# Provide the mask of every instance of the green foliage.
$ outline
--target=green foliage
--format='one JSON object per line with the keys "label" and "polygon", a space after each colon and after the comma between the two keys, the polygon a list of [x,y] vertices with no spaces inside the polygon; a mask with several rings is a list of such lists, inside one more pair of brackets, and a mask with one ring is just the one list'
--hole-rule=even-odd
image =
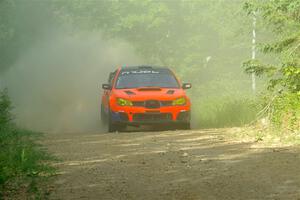
{"label": "green foliage", "polygon": [[298,124],[300,120],[299,114],[300,110],[299,100],[300,88],[300,34],[299,30],[300,26],[300,1],[296,0],[292,1],[288,0],[276,0],[260,1],[255,0],[246,2],[245,8],[249,15],[254,12],[259,14],[266,25],[273,29],[276,36],[276,41],[271,43],[263,44],[261,50],[263,53],[274,54],[280,59],[280,62],[276,67],[264,64],[258,61],[248,61],[243,64],[246,69],[246,72],[250,73],[254,72],[258,75],[263,75],[268,74],[270,79],[268,89],[276,96],[266,101],[270,101],[269,106],[269,113],[274,124],[287,129],[299,130]]}
{"label": "green foliage", "polygon": [[54,10],[51,9],[52,5],[52,1],[40,1],[30,0],[26,1],[22,0],[0,0],[0,68],[0,73],[13,65],[19,57],[25,52],[38,40],[42,38],[46,34],[51,31],[52,27],[59,28],[59,23],[55,19],[55,15]]}
{"label": "green foliage", "polygon": [[264,44],[261,49],[263,53],[273,53],[278,55],[282,62],[277,67],[275,72],[275,67],[263,64],[256,61],[249,61],[244,64],[246,68],[246,72],[254,72],[259,75],[272,71],[273,78],[281,81],[270,82],[272,86],[270,88],[278,87],[291,92],[295,92],[299,91],[299,70],[300,64],[299,60],[300,52],[300,34],[299,29],[300,25],[299,16],[300,1],[295,1],[292,3],[288,0],[279,0],[273,1],[269,0],[264,2],[258,1],[250,1],[245,4],[245,9],[250,13],[256,11],[270,27],[276,30],[277,41],[276,42]]}
{"label": "green foliage", "polygon": [[255,74],[256,76],[260,76],[267,75],[268,77],[272,77],[276,72],[277,68],[275,66],[267,65],[266,65],[262,63],[258,60],[249,60],[243,63],[243,67],[245,68],[245,72],[248,74],[256,73]]}
{"label": "green foliage", "polygon": [[285,93],[287,94],[282,94],[276,98],[272,106],[274,109],[270,116],[276,127],[285,130],[289,130],[291,131],[296,130],[300,130],[300,93],[297,94],[293,93]]}
{"label": "green foliage", "polygon": [[[31,182],[38,178],[42,176],[48,175],[54,172],[52,167],[51,167],[46,163],[52,159],[49,155],[41,146],[37,145],[35,141],[41,135],[30,131],[20,129],[16,127],[11,122],[11,104],[7,94],[7,90],[4,90],[0,96],[0,117],[1,121],[0,126],[0,199],[3,194],[7,195],[7,183],[9,183],[22,180]],[[21,187],[18,185],[14,187]]]}
{"label": "green foliage", "polygon": [[12,116],[10,112],[12,108],[10,100],[8,96],[8,92],[6,88],[4,91],[0,91],[0,130],[2,126],[3,127],[6,127],[11,122],[12,118]]}
{"label": "green foliage", "polygon": [[[213,2],[209,2],[205,0],[190,1],[178,0],[171,1],[126,0],[122,1],[54,1],[53,6],[59,13],[58,17],[64,22],[73,24],[76,29],[93,31],[101,30],[107,38],[121,38],[127,41],[135,47],[139,53],[145,60],[145,62],[165,65],[189,70],[193,68],[198,68],[203,66],[203,62],[207,56],[222,56],[227,57],[220,52],[234,52],[238,49],[245,48],[245,45],[237,45],[231,41],[244,39],[241,32],[245,31],[238,25],[247,19],[241,11],[242,4],[245,0],[231,1],[217,0]],[[234,28],[241,29],[236,31],[230,31]],[[236,56],[230,59],[235,60]]]}

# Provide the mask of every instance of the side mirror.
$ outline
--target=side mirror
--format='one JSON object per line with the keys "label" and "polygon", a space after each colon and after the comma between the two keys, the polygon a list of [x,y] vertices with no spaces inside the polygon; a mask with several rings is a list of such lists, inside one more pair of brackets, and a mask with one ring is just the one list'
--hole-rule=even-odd
{"label": "side mirror", "polygon": [[109,84],[102,84],[102,89],[107,90],[111,90],[111,85]]}
{"label": "side mirror", "polygon": [[192,88],[192,84],[190,83],[183,83],[182,86],[183,89],[188,89]]}

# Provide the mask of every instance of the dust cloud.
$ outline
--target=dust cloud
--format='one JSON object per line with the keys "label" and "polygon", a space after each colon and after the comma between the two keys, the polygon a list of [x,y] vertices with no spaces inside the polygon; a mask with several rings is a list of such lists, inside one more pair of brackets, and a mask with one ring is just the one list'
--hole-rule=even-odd
{"label": "dust cloud", "polygon": [[14,112],[17,124],[22,127],[40,131],[55,132],[94,131],[102,129],[100,121],[101,84],[107,81],[108,73],[117,67],[124,64],[128,65],[141,63],[140,59],[136,56],[132,47],[128,44],[124,42],[115,40],[105,40],[100,33],[76,33],[76,35],[71,35],[67,33],[52,34],[39,39],[28,51],[22,53],[13,66],[12,66],[4,73],[0,75],[1,85],[5,87],[9,88],[9,94],[14,105]]}

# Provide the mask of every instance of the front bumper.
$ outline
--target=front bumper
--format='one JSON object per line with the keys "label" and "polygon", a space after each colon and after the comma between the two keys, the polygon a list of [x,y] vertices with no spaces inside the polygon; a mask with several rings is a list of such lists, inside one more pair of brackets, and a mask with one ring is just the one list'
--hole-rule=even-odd
{"label": "front bumper", "polygon": [[186,109],[178,108],[177,109],[162,111],[164,110],[146,110],[143,112],[135,112],[132,110],[127,112],[122,110],[120,111],[112,111],[111,114],[111,120],[115,123],[120,123],[130,125],[149,125],[160,124],[189,123],[191,117],[190,110]]}

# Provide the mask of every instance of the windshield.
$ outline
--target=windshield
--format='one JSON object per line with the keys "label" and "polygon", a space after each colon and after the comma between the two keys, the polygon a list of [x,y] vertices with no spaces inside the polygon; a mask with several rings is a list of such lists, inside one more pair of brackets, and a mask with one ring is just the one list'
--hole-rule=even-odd
{"label": "windshield", "polygon": [[179,85],[176,79],[172,73],[167,69],[149,69],[151,70],[146,69],[142,69],[126,70],[126,69],[121,71],[117,79],[117,80],[115,88],[120,89],[136,88],[145,87],[151,87],[172,88],[179,88]]}

